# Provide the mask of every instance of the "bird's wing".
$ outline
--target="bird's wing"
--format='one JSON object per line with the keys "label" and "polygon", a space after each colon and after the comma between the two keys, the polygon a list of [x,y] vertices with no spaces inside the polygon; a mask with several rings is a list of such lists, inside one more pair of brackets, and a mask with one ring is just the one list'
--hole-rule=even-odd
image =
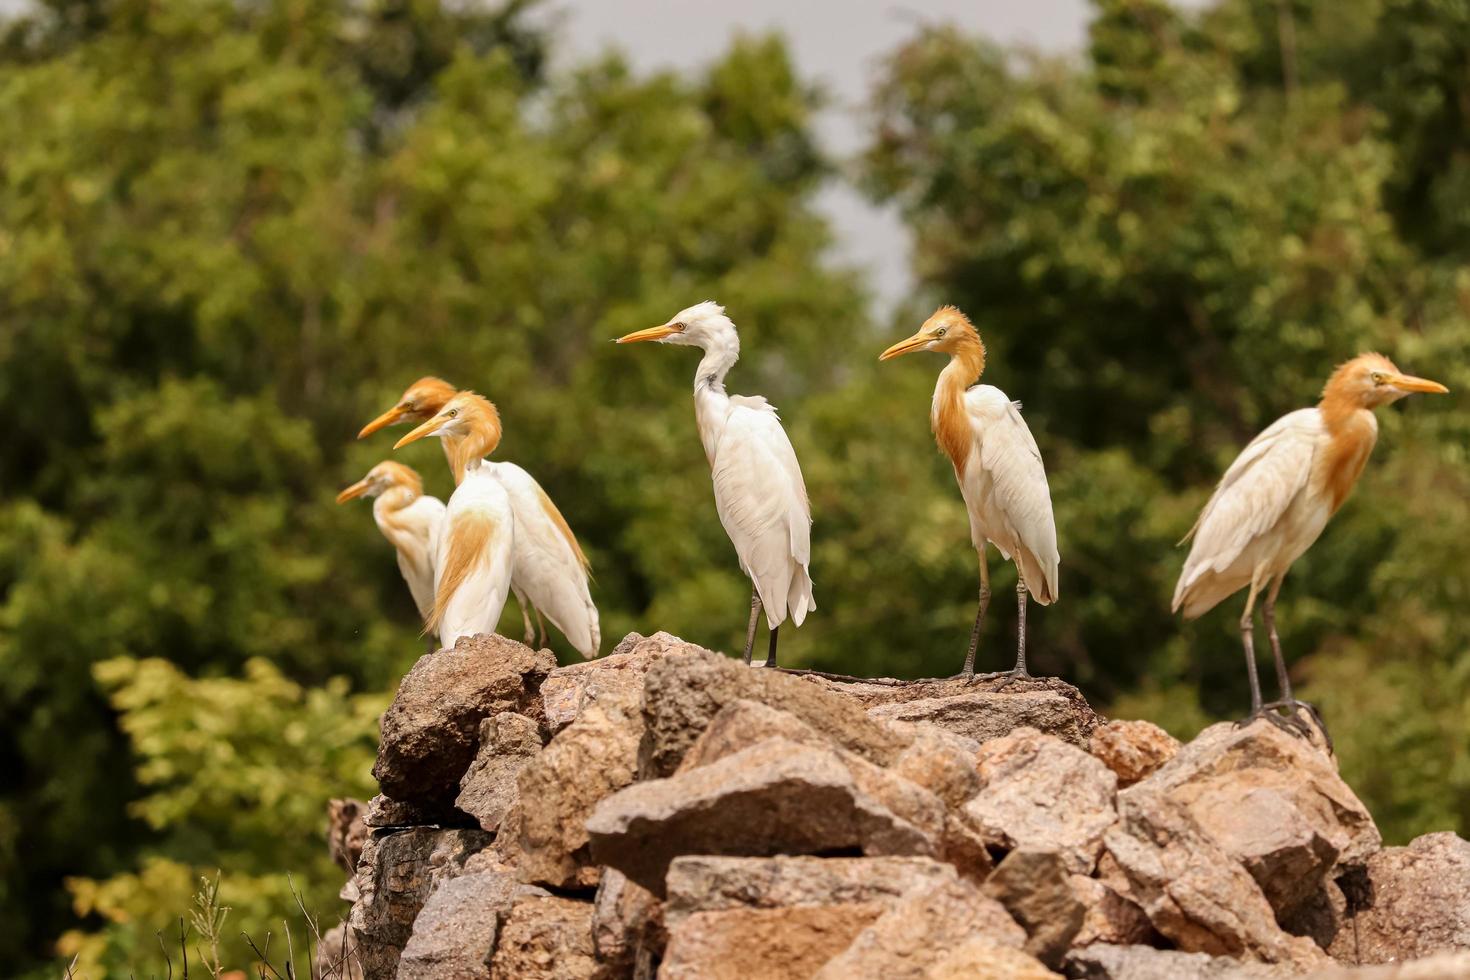
{"label": "bird's wing", "polygon": [[1314,457],[1325,429],[1318,409],[1312,408],[1291,412],[1268,427],[1245,448],[1227,470],[1190,533],[1194,541],[1180,581],[1181,592],[1192,578],[1204,570],[1225,571],[1255,539],[1271,530],[1309,482]]}
{"label": "bird's wing", "polygon": [[408,506],[400,509],[394,516],[396,523],[407,532],[401,539],[397,551],[399,568],[422,618],[427,619],[432,611],[434,599],[434,564],[438,547],[438,538],[446,510],[444,503],[435,497],[421,496]]}
{"label": "bird's wing", "polygon": [[1021,564],[1028,586],[1039,601],[1052,602],[1059,594],[1059,552],[1049,488],[1039,447],[1021,415],[1019,406],[993,385],[980,385],[967,390],[965,401],[979,451],[974,456],[990,478],[993,510],[997,511],[1017,547],[1013,555]]}
{"label": "bird's wing", "polygon": [[514,516],[516,527],[513,585],[564,634],[576,649],[587,657],[595,657],[601,644],[598,612],[591,598],[586,561],[563,517],[545,492],[529,473],[514,463],[483,463],[506,490]]}
{"label": "bird's wing", "polygon": [[[809,583],[806,579],[810,558],[810,507],[796,454],[773,408],[762,399],[735,395],[712,460],[712,474],[717,511],[747,573],[752,577],[770,619],[778,624],[800,607],[802,616],[811,608]],[[803,596],[792,609],[791,585],[799,575],[805,584]]]}

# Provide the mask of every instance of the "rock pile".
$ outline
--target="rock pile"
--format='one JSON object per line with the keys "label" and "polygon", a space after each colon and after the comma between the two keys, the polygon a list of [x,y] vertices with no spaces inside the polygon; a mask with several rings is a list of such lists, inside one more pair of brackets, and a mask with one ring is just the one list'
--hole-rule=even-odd
{"label": "rock pile", "polygon": [[890,686],[755,669],[666,635],[631,635],[604,659],[558,668],[550,656],[497,636],[472,637],[418,662],[384,718],[376,775],[383,792],[366,808],[367,837],[345,896],[355,899],[346,928],[357,977],[386,978],[884,978],[1023,978],[1470,977],[1470,843],[1443,833],[1385,850],[1372,820],[1325,752],[1266,724],[1213,726],[1184,747],[1148,722],[1103,722],[1074,688],[1052,679],[999,688],[945,681]]}

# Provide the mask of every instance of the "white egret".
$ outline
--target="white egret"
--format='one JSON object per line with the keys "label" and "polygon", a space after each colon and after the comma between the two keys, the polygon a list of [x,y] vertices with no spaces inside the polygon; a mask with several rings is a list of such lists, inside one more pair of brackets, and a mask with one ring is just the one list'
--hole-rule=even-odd
{"label": "white egret", "polygon": [[[1251,690],[1251,718],[1264,717],[1280,727],[1309,731],[1296,712],[1304,710],[1322,724],[1313,706],[1295,699],[1285,665],[1274,617],[1276,599],[1288,568],[1313,544],[1360,477],[1377,437],[1377,421],[1371,410],[1415,392],[1446,393],[1448,388],[1436,382],[1402,374],[1385,356],[1367,352],[1341,365],[1331,376],[1316,407],[1297,410],[1277,420],[1246,447],[1227,470],[1186,539],[1194,538],[1171,604],[1188,619],[1196,618],[1241,589],[1249,589],[1239,623]],[[1253,612],[1257,598],[1264,590],[1263,619],[1268,631],[1281,695],[1280,700],[1263,705],[1253,646]],[[1289,718],[1276,713],[1284,707]]]}
{"label": "white egret", "polygon": [[744,659],[750,662],[759,613],[764,609],[770,633],[766,666],[777,666],[778,628],[789,616],[798,627],[815,607],[810,576],[810,508],[797,457],[774,408],[763,397],[728,395],[723,380],[739,358],[739,341],[735,326],[718,303],[706,301],[681,311],[667,323],[621,336],[617,343],[648,341],[698,347],[705,351],[694,378],[695,415],[702,444],[710,466],[718,515],[736,550],[741,567],[754,583]]}
{"label": "white egret", "polygon": [[1044,606],[1058,599],[1060,558],[1047,479],[1038,447],[1016,404],[999,389],[989,385],[971,385],[984,371],[987,356],[981,339],[967,317],[954,306],[942,306],[912,336],[887,348],[880,356],[881,361],[924,349],[949,355],[949,364],[940,372],[931,407],[931,425],[939,445],[952,463],[969,516],[972,542],[979,555],[980,582],[978,608],[961,676],[972,678],[979,637],[990,598],[987,542],[995,544],[1003,557],[1014,561],[1017,567],[1018,637],[1017,660],[1012,670],[986,676],[1008,680],[1029,677],[1026,664],[1026,617],[1028,593]]}
{"label": "white egret", "polygon": [[434,561],[440,529],[446,510],[445,504],[437,498],[423,494],[421,478],[413,469],[394,461],[382,461],[370,469],[362,479],[341,491],[336,498],[338,505],[360,497],[373,497],[373,517],[381,533],[395,548],[399,570],[410,591],[421,618],[427,622],[434,605]]}

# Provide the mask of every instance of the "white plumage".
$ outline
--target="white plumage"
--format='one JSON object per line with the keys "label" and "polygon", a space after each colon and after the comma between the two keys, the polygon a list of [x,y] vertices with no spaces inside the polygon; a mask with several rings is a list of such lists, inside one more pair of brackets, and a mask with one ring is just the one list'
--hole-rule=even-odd
{"label": "white plumage", "polygon": [[[510,590],[515,552],[516,525],[509,496],[499,480],[483,466],[471,464],[448,504],[438,548],[435,579],[435,625],[442,646],[450,649],[461,636],[495,633]],[[462,577],[446,583],[446,572],[453,577],[460,561],[467,565]],[[456,551],[473,552],[458,555]]]}
{"label": "white plumage", "polygon": [[379,530],[395,549],[398,568],[409,589],[421,618],[427,621],[434,603],[435,562],[441,525],[446,511],[445,503],[434,497],[423,495],[419,475],[407,466],[391,461],[385,461],[374,466],[363,479],[343,490],[337,497],[338,504],[363,496],[373,497],[373,516]]}

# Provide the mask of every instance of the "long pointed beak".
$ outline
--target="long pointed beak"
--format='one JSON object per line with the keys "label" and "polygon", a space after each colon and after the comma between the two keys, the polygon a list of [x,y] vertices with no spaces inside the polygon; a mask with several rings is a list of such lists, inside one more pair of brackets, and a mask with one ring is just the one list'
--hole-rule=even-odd
{"label": "long pointed beak", "polygon": [[418,426],[399,439],[394,445],[395,450],[424,437],[434,434],[440,426],[443,421],[436,416]]}
{"label": "long pointed beak", "polygon": [[336,504],[342,504],[353,499],[363,496],[369,491],[371,485],[368,479],[364,478],[344,489],[336,496]]}
{"label": "long pointed beak", "polygon": [[380,415],[362,428],[357,437],[358,439],[362,439],[376,432],[385,427],[395,424],[408,412],[402,405],[395,405],[394,407]]}
{"label": "long pointed beak", "polygon": [[920,349],[931,339],[921,331],[908,338],[892,345],[880,354],[879,361],[885,361]]}
{"label": "long pointed beak", "polygon": [[617,344],[659,340],[679,332],[678,328],[667,324],[632,332],[616,339]]}
{"label": "long pointed beak", "polygon": [[1392,375],[1387,382],[1402,391],[1424,393],[1448,393],[1449,389],[1443,384],[1430,380],[1418,377],[1405,375]]}

